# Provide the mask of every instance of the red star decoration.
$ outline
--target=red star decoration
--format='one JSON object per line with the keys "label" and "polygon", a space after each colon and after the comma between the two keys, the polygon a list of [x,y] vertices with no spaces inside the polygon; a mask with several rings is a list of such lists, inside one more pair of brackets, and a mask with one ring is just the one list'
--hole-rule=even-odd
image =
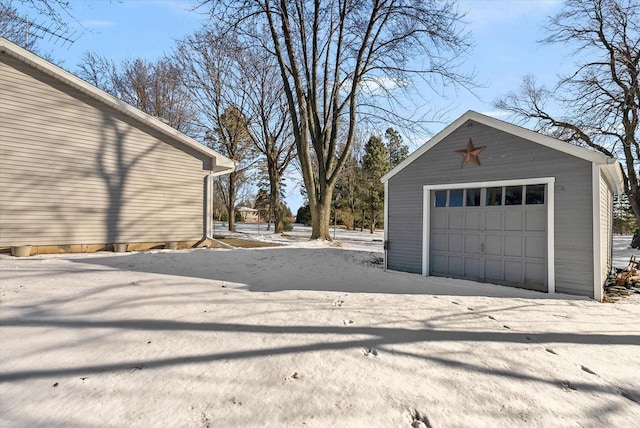
{"label": "red star decoration", "polygon": [[460,150],[456,150],[456,153],[460,154],[463,158],[461,169],[469,163],[473,163],[480,166],[480,161],[478,157],[479,153],[486,149],[486,146],[479,147],[475,148],[473,144],[472,139],[470,138],[465,149]]}

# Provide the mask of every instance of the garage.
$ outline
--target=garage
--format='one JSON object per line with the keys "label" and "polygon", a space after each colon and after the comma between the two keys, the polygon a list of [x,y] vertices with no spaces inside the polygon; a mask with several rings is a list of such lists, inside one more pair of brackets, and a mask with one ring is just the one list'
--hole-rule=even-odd
{"label": "garage", "polygon": [[515,287],[550,293],[556,292],[588,296],[599,300],[602,296],[602,288],[611,269],[612,209],[613,195],[622,192],[622,173],[620,165],[615,159],[470,110],[445,128],[382,178],[385,188],[385,268],[431,276],[440,276]]}

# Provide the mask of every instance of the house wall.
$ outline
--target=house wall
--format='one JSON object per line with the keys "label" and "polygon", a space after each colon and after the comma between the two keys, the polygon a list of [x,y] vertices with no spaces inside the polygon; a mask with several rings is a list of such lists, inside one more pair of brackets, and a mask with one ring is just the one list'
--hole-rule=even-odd
{"label": "house wall", "polygon": [[599,227],[600,235],[600,263],[603,268],[600,274],[600,284],[605,285],[609,272],[612,267],[612,245],[613,223],[613,194],[602,172],[603,171],[599,171],[598,176],[599,176],[600,212],[600,223]]}
{"label": "house wall", "polygon": [[127,242],[161,242],[200,239],[203,235],[204,187],[209,165],[192,149],[193,153],[148,127],[4,53],[0,54],[0,247],[19,245],[59,245]]}
{"label": "house wall", "polygon": [[[555,177],[555,226],[554,230],[555,248],[555,287],[557,292],[593,296],[593,228],[591,179],[592,167],[590,162],[512,135],[473,121],[469,121],[449,135],[390,179],[388,185],[388,269],[421,273],[423,186],[428,185],[550,177]],[[475,147],[488,146],[479,156],[482,166],[470,165],[460,169],[462,158],[455,150],[465,149],[470,137]]]}

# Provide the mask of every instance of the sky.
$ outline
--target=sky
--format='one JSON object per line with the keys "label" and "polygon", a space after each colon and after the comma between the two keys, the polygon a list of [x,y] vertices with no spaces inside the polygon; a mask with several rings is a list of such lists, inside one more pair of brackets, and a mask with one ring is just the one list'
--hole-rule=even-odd
{"label": "sky", "polygon": [[[553,85],[557,80],[557,76],[572,68],[573,60],[559,47],[538,43],[546,36],[543,26],[561,7],[560,0],[459,0],[460,10],[468,12],[465,18],[475,46],[464,61],[463,71],[475,73],[478,86],[472,92],[461,88],[448,90],[445,99],[436,96],[427,88],[418,96],[428,102],[433,111],[439,112],[437,121],[428,127],[433,136],[469,109],[505,120],[505,112],[496,111],[493,105],[495,99],[519,88],[522,77],[528,74],[534,75],[538,82]],[[40,50],[49,54],[65,69],[75,72],[84,52],[91,51],[118,62],[126,58],[142,58],[153,60],[171,52],[175,41],[198,30],[207,19],[205,10],[193,10],[194,1],[188,0],[70,0],[72,17],[62,16],[70,23],[66,36],[76,41],[71,44],[52,38],[41,39],[38,44]],[[20,0],[12,0],[18,11],[37,24],[48,25],[49,21]],[[294,213],[303,202],[297,185],[289,183],[285,200]],[[405,135],[405,142],[413,152],[426,140]]]}

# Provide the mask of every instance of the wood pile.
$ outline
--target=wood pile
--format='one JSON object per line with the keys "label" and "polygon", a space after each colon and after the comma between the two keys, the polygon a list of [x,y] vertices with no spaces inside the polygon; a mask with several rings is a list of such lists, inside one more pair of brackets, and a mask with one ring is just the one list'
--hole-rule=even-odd
{"label": "wood pile", "polygon": [[616,268],[616,273],[610,277],[609,281],[605,289],[605,296],[604,300],[607,302],[614,302],[618,300],[623,296],[628,296],[635,293],[640,295],[640,262],[634,254],[630,259],[629,263],[626,268],[622,269]]}

